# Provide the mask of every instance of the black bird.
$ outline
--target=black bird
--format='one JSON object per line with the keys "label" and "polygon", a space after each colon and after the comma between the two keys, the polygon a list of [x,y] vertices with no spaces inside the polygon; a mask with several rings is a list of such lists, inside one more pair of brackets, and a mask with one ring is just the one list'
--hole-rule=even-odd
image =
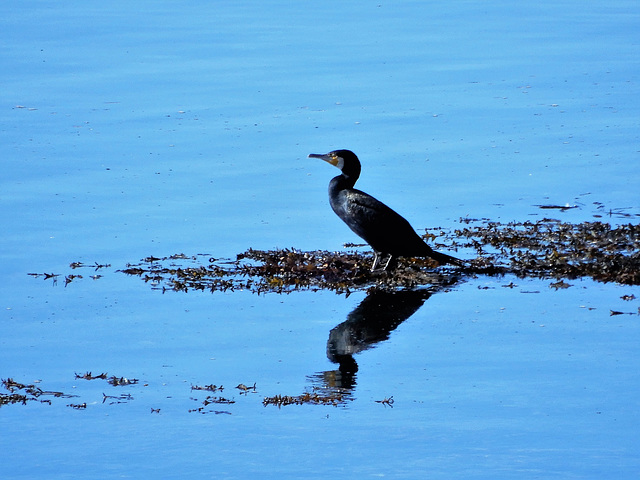
{"label": "black bird", "polygon": [[379,257],[383,255],[390,256],[384,267],[385,271],[394,257],[429,257],[441,263],[463,266],[463,262],[457,258],[432,250],[415,231],[406,219],[378,200],[353,187],[360,176],[361,168],[360,161],[354,153],[348,150],[336,150],[326,154],[310,154],[308,158],[319,158],[340,169],[342,173],[331,180],[329,187],[329,198],[332,209],[350,228],[356,234],[362,238],[373,248],[375,256],[371,271],[374,271],[379,262]]}

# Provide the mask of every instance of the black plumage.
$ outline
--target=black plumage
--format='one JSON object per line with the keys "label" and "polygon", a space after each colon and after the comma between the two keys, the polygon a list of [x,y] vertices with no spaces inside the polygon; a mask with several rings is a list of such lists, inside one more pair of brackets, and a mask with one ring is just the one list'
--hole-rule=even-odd
{"label": "black plumage", "polygon": [[354,153],[348,150],[337,150],[326,154],[310,154],[309,158],[319,158],[340,169],[342,173],[331,180],[329,187],[329,198],[332,209],[351,229],[355,233],[362,238],[373,248],[375,255],[372,271],[376,268],[380,256],[387,255],[390,256],[384,268],[388,267],[393,257],[429,257],[440,263],[462,266],[463,262],[457,258],[432,250],[414,230],[406,219],[378,200],[364,192],[353,188],[360,175],[361,169],[360,161]]}

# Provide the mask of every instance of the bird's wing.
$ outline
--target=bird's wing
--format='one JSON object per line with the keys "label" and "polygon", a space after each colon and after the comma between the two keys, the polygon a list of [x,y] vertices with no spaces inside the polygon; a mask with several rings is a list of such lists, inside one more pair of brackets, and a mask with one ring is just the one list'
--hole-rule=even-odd
{"label": "bird's wing", "polygon": [[352,221],[364,230],[369,231],[391,230],[411,228],[406,219],[405,219],[389,207],[375,198],[361,191],[354,189],[349,194],[348,208]]}

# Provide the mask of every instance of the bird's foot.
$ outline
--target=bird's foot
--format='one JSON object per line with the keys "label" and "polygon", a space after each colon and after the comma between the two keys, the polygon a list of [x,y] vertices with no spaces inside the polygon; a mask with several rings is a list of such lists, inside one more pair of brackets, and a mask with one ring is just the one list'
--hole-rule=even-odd
{"label": "bird's foot", "polygon": [[371,268],[371,272],[373,273],[378,271],[383,272],[381,271],[386,271],[393,259],[393,255],[389,255],[387,260],[383,267],[381,268],[376,268],[380,262],[380,255],[378,252],[374,252],[374,260]]}

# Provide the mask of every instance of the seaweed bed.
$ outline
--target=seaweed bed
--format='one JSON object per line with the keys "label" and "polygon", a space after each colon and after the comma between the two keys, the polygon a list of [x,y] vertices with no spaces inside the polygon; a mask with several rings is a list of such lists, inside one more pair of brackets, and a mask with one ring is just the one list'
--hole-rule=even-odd
{"label": "seaweed bed", "polygon": [[[370,272],[372,255],[352,249],[344,252],[313,251],[305,252],[294,249],[285,249],[266,251],[250,249],[233,260],[218,259],[205,255],[188,256],[181,254],[161,258],[150,256],[135,264],[129,264],[122,272],[140,277],[163,291],[206,291],[249,290],[255,293],[285,293],[302,289],[326,289],[348,294],[353,290],[376,288],[392,289],[451,285],[468,275],[501,275],[509,273],[522,277],[551,278],[561,280],[556,285],[563,286],[562,279],[590,277],[598,281],[634,285],[640,284],[640,226],[629,224],[612,228],[608,223],[590,222],[574,224],[548,219],[532,222],[502,224],[494,221],[461,219],[464,228],[447,231],[437,230],[441,243],[432,244],[434,248],[449,252],[465,249],[475,251],[477,255],[465,268],[432,268],[438,265],[430,259],[400,258],[395,270]],[[432,233],[427,233],[424,238],[430,242],[437,237]]]}
{"label": "seaweed bed", "polygon": [[[140,278],[162,292],[215,291],[247,290],[258,294],[327,289],[347,295],[354,290],[388,291],[447,288],[467,278],[479,275],[496,276],[508,274],[557,280],[549,285],[557,289],[571,286],[563,280],[587,276],[597,281],[633,285],[640,285],[640,225],[628,224],[615,227],[601,221],[572,224],[550,219],[528,222],[502,224],[496,221],[460,219],[461,228],[452,230],[432,229],[423,237],[436,249],[468,257],[472,251],[476,256],[464,268],[440,267],[430,259],[400,258],[393,270],[370,272],[372,254],[359,252],[355,244],[343,252],[312,251],[306,252],[290,249],[266,251],[251,249],[238,255],[236,259],[219,259],[203,254],[191,256],[179,254],[161,258],[150,256],[119,271]],[[280,407],[305,404],[343,406],[352,399],[348,390],[324,386],[298,395],[277,395],[263,398],[262,404]],[[0,405],[35,402],[51,404],[51,397],[74,397],[62,392],[46,391],[34,385],[21,384],[8,377],[2,384],[8,393],[0,393]],[[222,414],[232,414],[227,410],[218,410],[220,405],[233,405],[235,399],[220,395],[225,387],[212,385],[191,386],[191,391],[208,395],[190,412]],[[75,272],[65,276],[64,286],[84,277],[75,270],[92,269],[96,272],[86,277],[96,280],[110,264],[72,262],[69,267]],[[75,376],[76,380],[102,380],[115,387],[135,385],[139,380],[88,372]],[[102,403],[126,403],[134,398],[130,394],[103,395]],[[241,396],[256,393],[256,387],[239,384],[236,388]],[[29,273],[57,283],[60,273]],[[393,397],[375,401],[385,406],[393,407]],[[86,403],[69,403],[68,408],[87,409]],[[152,408],[151,413],[159,413],[160,409]],[[612,316],[625,312],[611,311]]]}

